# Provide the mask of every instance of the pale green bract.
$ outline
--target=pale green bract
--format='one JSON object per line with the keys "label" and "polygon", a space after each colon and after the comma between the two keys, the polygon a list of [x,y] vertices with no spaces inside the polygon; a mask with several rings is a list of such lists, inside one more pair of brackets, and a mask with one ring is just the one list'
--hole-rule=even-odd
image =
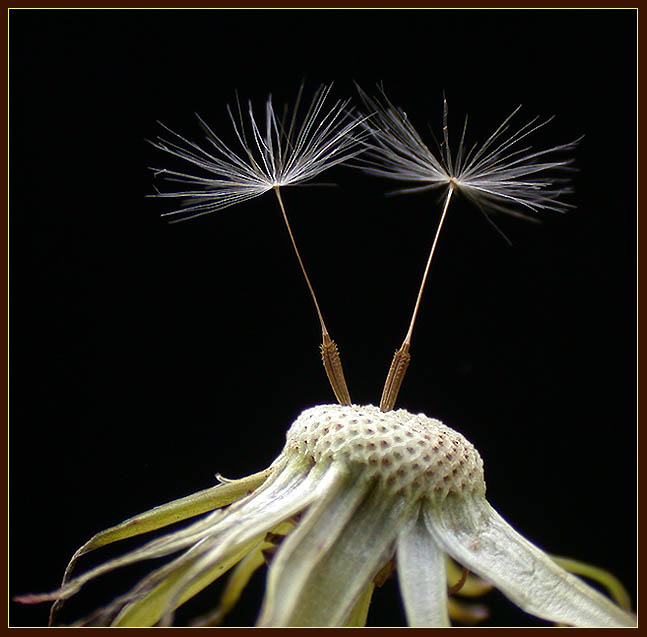
{"label": "pale green bract", "polygon": [[[275,549],[268,571],[266,592],[257,624],[263,626],[364,626],[376,576],[394,559],[408,622],[411,626],[449,626],[446,556],[493,584],[524,611],[553,622],[577,626],[635,626],[635,617],[559,565],[517,532],[487,503],[482,460],[476,449],[458,432],[423,414],[414,415],[402,409],[384,412],[373,406],[322,405],[305,410],[289,428],[285,448],[267,470],[241,480],[234,480],[150,511],[95,536],[73,558],[61,588],[53,593],[22,597],[25,602],[69,599],[88,581],[117,568],[151,558],[180,554],[165,565],[149,573],[134,588],[87,618],[90,625],[135,626],[171,625],[175,609],[234,566],[233,574],[212,623],[223,616],[255,569],[263,564],[263,549]],[[211,510],[216,509],[187,527],[170,533],[72,579],[67,579],[77,558],[91,549]]]}

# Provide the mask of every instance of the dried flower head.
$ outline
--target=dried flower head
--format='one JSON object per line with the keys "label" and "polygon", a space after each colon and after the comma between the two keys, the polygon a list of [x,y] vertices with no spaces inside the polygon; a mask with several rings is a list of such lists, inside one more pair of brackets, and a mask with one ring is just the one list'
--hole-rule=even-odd
{"label": "dried flower head", "polygon": [[[459,433],[432,418],[400,409],[384,413],[374,406],[321,405],[304,411],[288,430],[284,449],[266,471],[225,484],[149,511],[97,535],[78,551],[68,568],[63,586],[51,594],[22,597],[22,601],[64,600],[75,594],[85,583],[116,568],[144,560],[176,554],[180,555],[143,578],[135,587],[79,623],[86,625],[139,626],[170,625],[175,609],[234,566],[220,605],[198,624],[218,623],[235,602],[254,571],[270,560],[266,592],[258,621],[259,626],[364,626],[373,591],[392,570],[396,569],[409,626],[448,626],[450,614],[479,619],[483,608],[458,608],[448,597],[447,556],[493,584],[524,611],[555,622],[579,626],[634,626],[635,618],[566,570],[513,529],[486,501],[482,459],[476,449]],[[77,557],[91,549],[233,502],[228,508],[219,509],[190,526],[171,533],[67,581]],[[470,576],[470,586],[482,592],[489,589],[485,581]]]}

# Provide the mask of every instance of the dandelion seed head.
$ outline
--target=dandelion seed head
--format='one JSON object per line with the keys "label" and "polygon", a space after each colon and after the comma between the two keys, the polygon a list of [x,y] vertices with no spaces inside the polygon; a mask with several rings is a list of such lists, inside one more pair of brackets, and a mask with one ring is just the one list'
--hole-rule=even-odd
{"label": "dandelion seed head", "polygon": [[374,113],[362,123],[370,134],[370,141],[366,141],[367,151],[359,160],[358,166],[367,173],[396,180],[413,182],[418,185],[394,191],[400,193],[419,192],[440,187],[454,187],[465,195],[484,211],[504,212],[517,216],[524,216],[544,210],[563,212],[574,207],[563,199],[572,189],[565,178],[557,175],[572,169],[572,159],[568,155],[581,138],[565,144],[539,149],[527,144],[527,139],[550,122],[552,117],[542,121],[535,117],[513,129],[512,122],[522,107],[517,107],[482,143],[469,146],[466,140],[467,118],[464,123],[459,141],[452,152],[447,101],[443,100],[442,142],[436,141],[437,153],[432,152],[412,124],[404,111],[391,103],[383,92],[380,98],[373,99],[358,87],[361,96],[368,109]]}
{"label": "dandelion seed head", "polygon": [[227,145],[201,117],[197,116],[205,137],[200,143],[192,141],[163,125],[170,138],[159,137],[152,143],[156,148],[185,163],[186,169],[181,171],[164,168],[154,169],[156,175],[162,175],[169,183],[186,184],[187,188],[156,193],[158,197],[180,198],[181,208],[166,213],[188,219],[224,209],[263,194],[273,189],[308,182],[329,168],[352,159],[365,150],[360,141],[369,133],[361,127],[362,118],[355,114],[349,100],[338,100],[328,106],[328,98],[333,84],[319,86],[307,108],[301,109],[302,85],[291,111],[286,107],[281,116],[277,116],[271,95],[266,99],[263,117],[258,118],[250,100],[245,111],[237,98],[235,106],[228,106],[227,110],[236,141],[235,145]]}
{"label": "dandelion seed head", "polygon": [[321,405],[304,411],[292,425],[287,434],[287,449],[319,465],[340,461],[357,475],[359,479],[379,479],[391,490],[414,500],[424,497],[437,503],[441,502],[451,494],[471,494],[486,495],[482,459],[472,444],[460,434],[437,420],[421,414],[413,414],[403,409],[382,412],[373,405],[359,406]]}

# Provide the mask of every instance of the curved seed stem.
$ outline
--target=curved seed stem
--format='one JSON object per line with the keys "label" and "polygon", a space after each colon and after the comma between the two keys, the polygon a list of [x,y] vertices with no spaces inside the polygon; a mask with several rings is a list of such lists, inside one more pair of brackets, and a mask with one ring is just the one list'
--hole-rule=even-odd
{"label": "curved seed stem", "polygon": [[384,387],[380,404],[380,410],[384,412],[392,410],[394,406],[410,360],[409,348],[410,348],[412,334],[432,260],[440,233],[454,189],[454,184],[451,180],[445,200],[441,217],[430,252],[424,272],[408,330],[402,345],[395,353]]}
{"label": "curved seed stem", "polygon": [[336,398],[341,405],[350,405],[351,401],[344,375],[340,357],[337,346],[331,338],[327,329],[313,288],[308,276],[291,229],[282,199],[279,186],[274,186],[274,188],[289,236],[316,310],[317,315],[320,322],[322,333],[322,343],[320,348],[325,371]]}

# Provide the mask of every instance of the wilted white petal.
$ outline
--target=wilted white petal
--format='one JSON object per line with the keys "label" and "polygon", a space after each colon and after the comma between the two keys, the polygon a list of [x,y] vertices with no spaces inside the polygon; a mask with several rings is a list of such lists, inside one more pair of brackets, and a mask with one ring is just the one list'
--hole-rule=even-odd
{"label": "wilted white petal", "polygon": [[[224,533],[234,524],[239,524],[277,505],[306,479],[307,475],[301,463],[297,462],[282,470],[278,470],[279,465],[262,486],[250,495],[236,502],[226,510],[217,510],[187,527],[156,539],[122,556],[115,558],[71,579],[54,592],[29,596],[30,603],[41,601],[66,599],[76,593],[85,583],[110,571],[144,560],[166,556],[191,546],[196,549],[197,543],[206,536],[216,536]],[[235,522],[231,513],[241,510]]]}
{"label": "wilted white petal", "polygon": [[[159,506],[130,518],[119,524],[95,535],[74,554],[73,562],[82,555],[98,548],[120,540],[148,532],[213,510],[220,507],[227,505],[254,490],[268,478],[271,468],[240,479],[230,480],[226,482]],[[71,571],[72,560],[66,572]]]}
{"label": "wilted white petal", "polygon": [[[115,526],[98,533],[76,551],[66,568],[61,587],[66,585],[79,558],[86,553],[114,542],[161,528],[229,504],[259,486],[272,473],[271,469],[265,470],[238,480],[230,480],[225,484],[221,484],[173,501],[132,517]],[[161,542],[169,545],[196,531],[198,527],[193,525],[179,533],[155,541],[158,546]],[[62,605],[63,600],[58,600],[51,609],[49,616],[53,618]],[[207,516],[197,524],[207,525],[212,523],[212,516]]]}
{"label": "wilted white petal", "polygon": [[224,590],[221,594],[218,606],[213,610],[191,622],[191,626],[198,627],[219,625],[230,610],[235,606],[254,573],[265,563],[266,559],[262,550],[271,546],[268,542],[261,542],[238,563],[229,576]]}
{"label": "wilted white petal", "polygon": [[131,625],[152,625],[203,589],[221,575],[261,542],[266,532],[284,520],[299,512],[321,493],[320,471],[311,471],[304,480],[303,465],[300,470],[288,465],[283,471],[286,480],[276,479],[280,489],[270,490],[258,496],[254,495],[234,510],[230,511],[221,525],[222,529],[216,529],[187,555],[190,559],[177,558],[176,562],[178,569],[172,577],[167,577],[162,584],[142,598],[130,604],[118,619],[119,625]]}
{"label": "wilted white petal", "polygon": [[395,498],[376,483],[340,473],[337,488],[328,490],[327,497],[313,505],[305,517],[279,548],[270,568],[267,591],[258,624],[262,626],[341,626],[368,584],[389,558],[398,529],[408,517],[405,512],[412,506],[405,501]]}
{"label": "wilted white petal", "polygon": [[[147,618],[147,622],[155,623],[165,615],[169,615],[176,608],[199,592],[237,562],[260,542],[268,531],[284,520],[300,512],[322,493],[322,484],[320,477],[321,471],[314,469],[304,479],[304,466],[298,468],[289,465],[283,471],[286,481],[276,480],[283,487],[276,491],[268,490],[264,497],[253,497],[226,516],[226,530],[209,536],[204,539],[196,557],[192,557],[189,567],[170,581],[165,579],[161,595],[155,590],[152,597],[156,614],[151,613],[148,597],[133,603],[133,617],[138,618],[139,607],[144,609],[142,616]],[[129,620],[122,625],[140,625]],[[183,567],[182,558],[178,558],[178,564]],[[169,616],[163,623],[169,623]]]}
{"label": "wilted white petal", "polygon": [[198,557],[188,560],[183,556],[152,573],[138,584],[134,589],[107,608],[108,613],[121,608],[115,619],[107,622],[116,627],[150,627],[155,625],[164,617],[170,614],[178,606],[198,593],[226,572],[257,546],[261,544],[261,539],[255,538],[254,540],[235,546],[224,555],[220,555],[209,561],[210,567],[208,571],[201,570],[201,577],[191,577],[198,567],[211,557],[209,552],[203,558]]}
{"label": "wilted white petal", "polygon": [[560,567],[543,552],[514,530],[482,497],[467,497],[459,501],[448,499],[442,507],[424,507],[425,520],[429,531],[448,554],[474,572],[490,581],[518,606],[527,612],[550,621],[577,626],[621,627],[635,625],[635,618],[614,604],[606,597]]}
{"label": "wilted white petal", "polygon": [[[276,549],[276,541],[267,537],[260,543],[241,560],[232,571],[223,590],[220,595],[220,600],[218,605],[215,609],[192,621],[191,626],[209,626],[218,625],[237,603],[245,587],[254,574],[266,561],[265,551],[269,549]],[[271,529],[270,533],[283,537],[293,529],[295,521],[286,521]]]}
{"label": "wilted white petal", "polygon": [[408,625],[415,627],[449,627],[447,596],[447,582],[444,552],[440,549],[427,529],[421,511],[418,516],[411,519],[410,523],[399,532],[396,546],[398,579],[404,603]]}

